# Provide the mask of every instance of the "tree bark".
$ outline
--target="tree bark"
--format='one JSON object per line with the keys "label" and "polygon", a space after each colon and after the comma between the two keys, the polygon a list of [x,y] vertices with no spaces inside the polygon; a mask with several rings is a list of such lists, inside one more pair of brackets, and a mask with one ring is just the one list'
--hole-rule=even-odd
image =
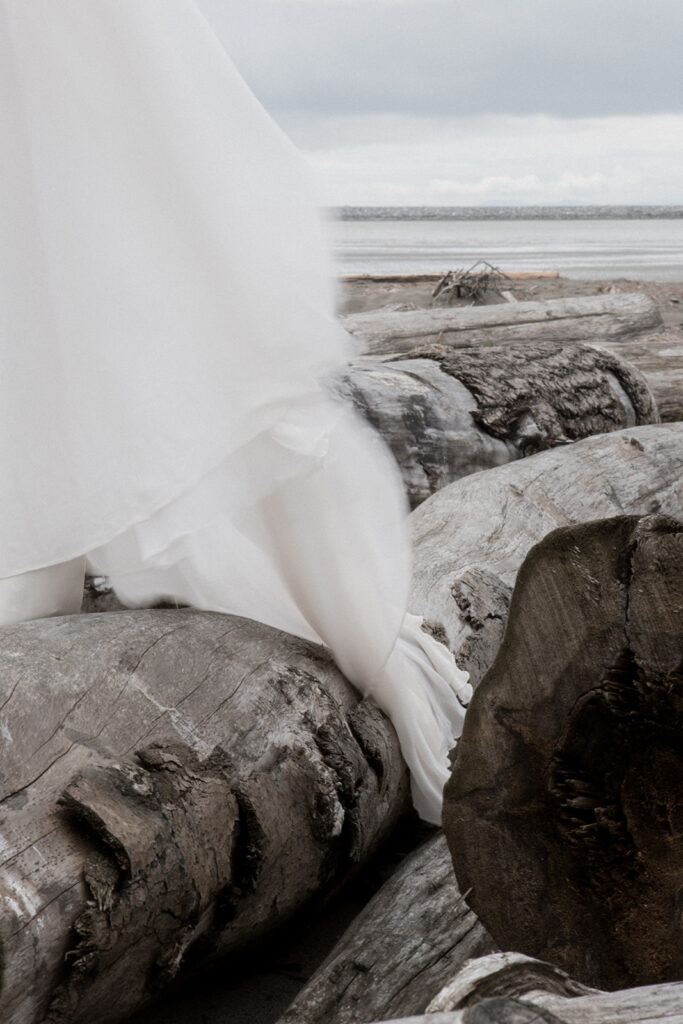
{"label": "tree bark", "polygon": [[475,686],[493,662],[503,636],[512,589],[519,567],[531,547],[556,527],[624,514],[664,513],[683,519],[683,423],[640,427],[591,438],[461,479],[440,491],[414,511],[410,518],[414,551],[414,566],[411,606],[425,616],[434,634],[447,643],[461,666],[469,671]]}
{"label": "tree bark", "polygon": [[559,343],[596,341],[622,341],[662,329],[662,319],[655,303],[649,296],[636,292],[531,302],[507,303],[492,306],[442,309],[423,309],[401,312],[374,312],[350,315],[341,319],[344,328],[360,339],[365,353],[374,354],[405,352],[421,345],[436,344],[459,348],[486,345],[499,345],[511,342],[545,341]]}
{"label": "tree bark", "polygon": [[450,856],[443,833],[439,833],[412,854],[362,911],[281,1019],[279,1024],[352,1024],[393,1014],[423,1011],[433,996],[470,957],[480,956],[495,949],[492,940],[474,914],[469,910],[457,889]]}
{"label": "tree bark", "polygon": [[399,464],[412,507],[461,476],[503,464],[525,455],[593,434],[657,421],[657,412],[654,400],[642,376],[616,354],[600,352],[588,347],[536,343],[462,351],[439,346],[416,350],[404,359],[381,363],[365,362],[351,367],[337,388],[384,437]]}
{"label": "tree bark", "polygon": [[601,350],[615,354],[627,361],[641,373],[655,399],[660,417],[663,422],[675,422],[683,419],[683,338],[680,333],[665,331],[617,343],[602,342],[597,345]]}
{"label": "tree bark", "polygon": [[120,1020],[180,971],[254,941],[280,924],[312,896],[366,859],[409,806],[407,776],[392,727],[371,702],[361,701],[322,649],[247,620],[187,610],[121,612],[42,620],[2,630],[0,650],[1,729],[4,739],[0,754],[3,826],[0,914],[3,988],[0,1015],[5,1024],[54,1024]]}
{"label": "tree bark", "polygon": [[530,551],[517,576],[504,641],[493,664],[472,699],[444,800],[444,826],[460,888],[472,892],[468,901],[501,947],[551,960],[584,983],[607,989],[683,979],[683,790],[683,524],[667,516],[621,517],[555,530]]}

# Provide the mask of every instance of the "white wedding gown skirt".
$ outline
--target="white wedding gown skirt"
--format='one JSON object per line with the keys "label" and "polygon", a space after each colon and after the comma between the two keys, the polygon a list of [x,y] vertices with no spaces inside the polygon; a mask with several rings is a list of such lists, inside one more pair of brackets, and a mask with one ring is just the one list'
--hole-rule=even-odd
{"label": "white wedding gown skirt", "polygon": [[78,610],[85,555],[97,571],[109,575],[124,602],[142,606],[162,597],[204,608],[247,616],[329,646],[343,673],[392,717],[411,771],[416,805],[424,817],[438,821],[449,747],[460,732],[469,688],[449,653],[420,629],[420,619],[405,615],[410,571],[405,505],[399,475],[378,438],[320,384],[342,369],[350,354],[349,341],[332,317],[331,273],[301,159],[243,83],[193,0],[0,0],[0,343],[2,347],[0,419],[0,622]]}

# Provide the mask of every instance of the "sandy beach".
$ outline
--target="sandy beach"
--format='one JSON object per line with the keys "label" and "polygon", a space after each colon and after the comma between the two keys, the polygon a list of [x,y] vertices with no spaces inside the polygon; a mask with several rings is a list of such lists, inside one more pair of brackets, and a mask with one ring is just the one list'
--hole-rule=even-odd
{"label": "sandy beach", "polygon": [[[683,282],[664,282],[644,281],[619,278],[612,280],[586,280],[560,276],[511,276],[505,282],[505,288],[519,301],[541,301],[550,299],[621,292],[642,292],[652,296],[659,308],[666,328],[683,328]],[[341,279],[337,291],[338,310],[341,315],[368,311],[392,304],[413,304],[420,307],[429,305],[433,291],[439,279],[439,274],[366,277],[360,275]]]}

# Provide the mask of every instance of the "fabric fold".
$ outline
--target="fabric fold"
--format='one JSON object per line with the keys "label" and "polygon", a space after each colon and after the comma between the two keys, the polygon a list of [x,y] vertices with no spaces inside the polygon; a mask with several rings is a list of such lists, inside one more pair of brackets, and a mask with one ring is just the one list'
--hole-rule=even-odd
{"label": "fabric fold", "polygon": [[61,585],[69,585],[69,611],[81,557],[110,578],[124,602],[143,606],[161,598],[255,619],[328,646],[346,677],[391,715],[411,770],[417,806],[428,819],[438,821],[448,747],[461,731],[463,683],[449,654],[405,615],[410,571],[407,509],[399,474],[382,442],[364,422],[330,395],[323,382],[342,370],[355,345],[333,318],[332,274],[302,160],[245,85],[192,0],[0,0],[0,122],[4,155],[0,187],[0,343],[2,347],[0,421],[0,613],[21,617],[21,608],[59,611]]}

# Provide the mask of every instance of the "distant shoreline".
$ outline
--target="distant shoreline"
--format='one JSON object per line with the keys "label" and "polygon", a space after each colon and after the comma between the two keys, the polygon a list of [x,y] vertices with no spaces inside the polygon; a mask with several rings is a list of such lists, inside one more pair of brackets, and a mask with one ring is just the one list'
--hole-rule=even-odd
{"label": "distant shoreline", "polygon": [[570,205],[540,206],[457,206],[447,207],[425,206],[394,207],[384,206],[343,206],[326,208],[328,216],[335,220],[357,221],[362,220],[398,221],[452,220],[457,221],[480,220],[570,220],[683,219],[683,205],[630,205],[574,206]]}

